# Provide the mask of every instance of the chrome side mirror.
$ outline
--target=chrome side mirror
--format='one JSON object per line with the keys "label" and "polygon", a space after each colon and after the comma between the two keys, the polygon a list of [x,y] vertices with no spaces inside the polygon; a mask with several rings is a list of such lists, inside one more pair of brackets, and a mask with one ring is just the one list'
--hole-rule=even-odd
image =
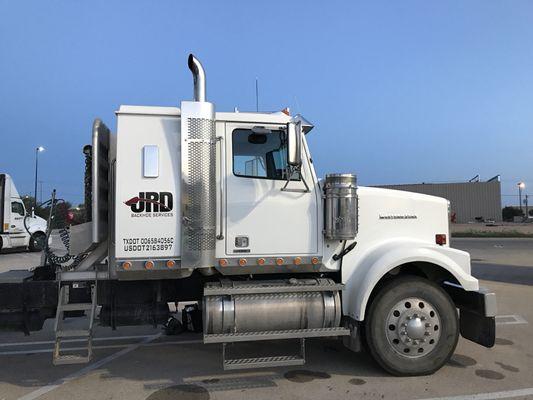
{"label": "chrome side mirror", "polygon": [[287,125],[287,149],[288,153],[287,158],[289,165],[295,167],[300,167],[302,164],[301,156],[302,136],[302,126],[301,121],[297,121],[293,122],[289,122]]}

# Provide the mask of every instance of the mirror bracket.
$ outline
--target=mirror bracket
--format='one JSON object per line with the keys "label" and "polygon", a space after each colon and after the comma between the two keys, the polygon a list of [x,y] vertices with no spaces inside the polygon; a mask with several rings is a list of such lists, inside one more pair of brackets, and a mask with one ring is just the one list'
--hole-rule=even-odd
{"label": "mirror bracket", "polygon": [[[281,189],[281,191],[290,192],[292,192],[309,193],[310,191],[309,187],[305,180],[301,172],[301,165],[299,166],[290,166],[289,164],[287,171],[287,180],[285,184]],[[305,189],[292,188],[288,188],[289,183],[291,182],[291,178],[295,173],[299,173],[302,181],[305,187]]]}

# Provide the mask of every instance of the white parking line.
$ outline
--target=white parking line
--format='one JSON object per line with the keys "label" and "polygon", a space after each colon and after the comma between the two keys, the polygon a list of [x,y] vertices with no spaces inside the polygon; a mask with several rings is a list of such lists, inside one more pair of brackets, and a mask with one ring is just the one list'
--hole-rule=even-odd
{"label": "white parking line", "polygon": [[509,325],[524,324],[528,324],[528,321],[523,318],[522,316],[518,315],[498,315],[500,316],[496,316],[496,324],[499,325]]}
{"label": "white parking line", "polygon": [[[200,338],[195,340],[169,341],[150,343],[143,343],[139,344],[139,347],[152,347],[168,345],[198,344],[204,342]],[[44,353],[52,353],[54,348],[45,348],[47,349],[24,350],[20,350],[8,351],[0,352],[0,356],[5,355],[28,355]],[[133,344],[118,344],[116,345],[109,345],[93,346],[93,349],[104,349],[123,348],[127,348]],[[66,347],[62,349],[65,351],[73,351],[86,350],[86,347]],[[150,336],[142,336],[142,338],[150,338]],[[84,339],[80,341],[87,341]]]}
{"label": "white parking line", "polygon": [[84,375],[89,372],[98,368],[118,358],[135,350],[144,344],[146,344],[160,337],[161,333],[148,337],[138,343],[130,345],[127,347],[84,368],[50,384],[42,387],[19,398],[19,400],[33,400],[67,383]]}
{"label": "white parking line", "polygon": [[[135,336],[121,336],[93,338],[93,341],[107,341],[120,340],[143,339],[151,336],[149,335],[137,335]],[[31,346],[34,345],[52,344],[56,343],[52,340],[48,341],[23,342],[7,343],[0,343],[0,347],[24,346],[25,345]],[[83,342],[87,339],[69,339],[67,340],[62,340],[62,343],[77,342]]]}
{"label": "white parking line", "polygon": [[491,400],[513,398],[525,396],[529,396],[533,395],[533,388],[524,388],[526,389],[521,389],[505,391],[486,393],[475,394],[469,395],[464,395],[444,397],[421,399],[419,400]]}

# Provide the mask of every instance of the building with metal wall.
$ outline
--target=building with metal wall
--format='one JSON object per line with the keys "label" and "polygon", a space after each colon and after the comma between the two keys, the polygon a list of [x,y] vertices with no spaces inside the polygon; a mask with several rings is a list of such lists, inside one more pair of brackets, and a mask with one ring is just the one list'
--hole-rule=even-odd
{"label": "building with metal wall", "polygon": [[486,182],[433,183],[388,185],[375,186],[377,187],[421,193],[445,198],[450,200],[452,213],[456,223],[468,223],[480,218],[487,220],[502,221],[501,194],[501,184],[498,176]]}

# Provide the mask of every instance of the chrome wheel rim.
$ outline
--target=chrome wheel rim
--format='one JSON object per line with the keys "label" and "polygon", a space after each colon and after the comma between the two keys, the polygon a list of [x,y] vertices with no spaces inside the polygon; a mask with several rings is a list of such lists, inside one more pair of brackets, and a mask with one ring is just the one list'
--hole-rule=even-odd
{"label": "chrome wheel rim", "polygon": [[437,345],[440,337],[441,325],[441,319],[435,307],[429,302],[423,299],[415,297],[410,297],[400,301],[392,308],[387,317],[385,329],[387,338],[389,343],[395,352],[405,357],[412,358],[417,358],[429,354]]}

